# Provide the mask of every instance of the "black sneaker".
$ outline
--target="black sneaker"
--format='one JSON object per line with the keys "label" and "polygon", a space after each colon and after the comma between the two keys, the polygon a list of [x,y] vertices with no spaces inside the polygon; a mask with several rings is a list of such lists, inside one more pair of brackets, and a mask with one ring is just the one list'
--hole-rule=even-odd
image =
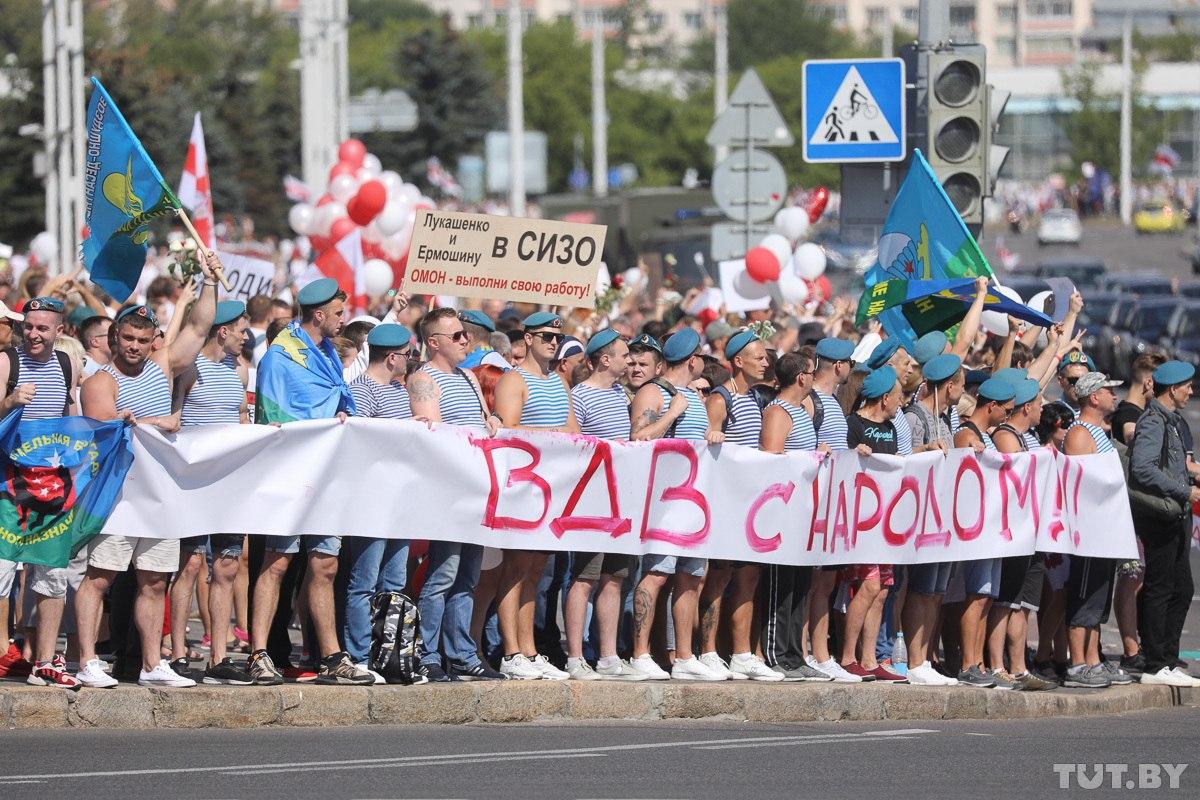
{"label": "black sneaker", "polygon": [[376,679],[371,673],[356,666],[345,652],[337,652],[321,660],[315,683],[325,685],[373,685]]}
{"label": "black sneaker", "polygon": [[204,671],[202,682],[207,685],[229,685],[246,686],[255,684],[255,678],[246,670],[234,663],[230,657],[227,657],[217,664],[208,666]]}
{"label": "black sneaker", "polygon": [[255,685],[266,686],[281,685],[284,681],[284,677],[274,664],[266,650],[258,650],[253,653],[248,662],[247,669]]}
{"label": "black sneaker", "polygon": [[1117,663],[1112,660],[1106,659],[1101,662],[1100,667],[1105,677],[1107,677],[1112,685],[1127,685],[1135,682],[1134,676],[1122,668],[1118,667]]}
{"label": "black sneaker", "polygon": [[454,674],[453,670],[449,673],[439,665],[425,665],[428,682],[434,683],[449,682],[456,682],[460,679]]}
{"label": "black sneaker", "polygon": [[1044,680],[1053,682],[1061,685],[1061,680],[1052,661],[1035,661],[1031,662],[1033,665],[1031,672]]}
{"label": "black sneaker", "polygon": [[507,680],[508,676],[493,669],[489,666],[481,662],[469,667],[450,662],[450,674],[461,681],[480,681]]}
{"label": "black sneaker", "polygon": [[996,681],[991,675],[984,673],[978,665],[973,665],[966,670],[961,671],[957,676],[957,679],[961,685],[977,688],[991,688],[996,685]]}
{"label": "black sneaker", "polygon": [[1119,663],[1120,668],[1131,675],[1139,677],[1144,673],[1146,665],[1144,654],[1140,651],[1133,656],[1122,656]]}
{"label": "black sneaker", "polygon": [[177,674],[183,677],[196,680],[202,676],[194,673],[190,666],[189,660],[186,657],[173,660],[169,662],[171,669]]}

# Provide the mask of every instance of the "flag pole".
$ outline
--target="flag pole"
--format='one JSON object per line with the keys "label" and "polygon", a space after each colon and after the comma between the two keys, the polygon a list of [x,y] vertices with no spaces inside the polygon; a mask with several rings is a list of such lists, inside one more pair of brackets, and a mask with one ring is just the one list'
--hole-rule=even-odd
{"label": "flag pole", "polygon": [[[209,249],[201,237],[196,230],[185,210],[180,206],[176,210],[181,221],[192,237],[203,256],[207,255]],[[226,277],[222,269],[219,265],[215,271],[215,275],[226,291],[232,292],[233,288]]]}

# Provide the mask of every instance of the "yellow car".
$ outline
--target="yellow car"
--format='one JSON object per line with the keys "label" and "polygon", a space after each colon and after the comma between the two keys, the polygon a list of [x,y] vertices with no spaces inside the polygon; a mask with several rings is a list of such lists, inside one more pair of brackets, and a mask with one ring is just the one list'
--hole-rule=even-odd
{"label": "yellow car", "polygon": [[1166,202],[1143,203],[1138,207],[1133,217],[1133,225],[1137,233],[1174,233],[1183,231],[1186,223],[1186,215],[1171,204]]}

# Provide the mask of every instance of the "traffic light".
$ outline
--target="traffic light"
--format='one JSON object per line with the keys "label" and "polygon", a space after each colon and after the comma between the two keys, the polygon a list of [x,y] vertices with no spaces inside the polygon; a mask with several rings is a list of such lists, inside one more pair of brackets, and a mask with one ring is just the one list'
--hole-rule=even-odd
{"label": "traffic light", "polygon": [[991,144],[995,127],[1009,93],[995,90],[986,83],[986,49],[979,45],[955,45],[946,49],[932,50],[925,54],[928,61],[927,105],[924,152],[951,201],[973,233],[978,234],[983,222],[983,199],[991,194],[1008,149]]}

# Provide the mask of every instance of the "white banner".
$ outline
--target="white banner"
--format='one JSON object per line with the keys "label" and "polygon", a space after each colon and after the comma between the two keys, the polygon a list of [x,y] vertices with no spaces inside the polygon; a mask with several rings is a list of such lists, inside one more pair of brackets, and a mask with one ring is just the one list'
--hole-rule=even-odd
{"label": "white banner", "polygon": [[259,294],[274,296],[273,285],[276,268],[272,261],[218,251],[225,273],[232,287],[232,291],[226,291],[222,286],[219,290],[220,299],[240,300],[246,302],[252,297]]}
{"label": "white banner", "polygon": [[348,535],[463,541],[505,548],[674,554],[788,564],[913,563],[977,559],[1044,551],[1128,559],[1138,556],[1122,471],[1116,454],[1065,457],[1047,449],[1010,456],[961,450],[900,458],[844,452],[824,461],[815,453],[775,455],[730,444],[714,447],[676,439],[630,444],[555,433],[507,432],[495,438],[452,426],[427,427],[417,422],[352,418],[344,425],[325,419],[281,426],[194,426],[168,438],[147,427],[134,431],[135,461],[105,533],[173,538],[219,532]]}

